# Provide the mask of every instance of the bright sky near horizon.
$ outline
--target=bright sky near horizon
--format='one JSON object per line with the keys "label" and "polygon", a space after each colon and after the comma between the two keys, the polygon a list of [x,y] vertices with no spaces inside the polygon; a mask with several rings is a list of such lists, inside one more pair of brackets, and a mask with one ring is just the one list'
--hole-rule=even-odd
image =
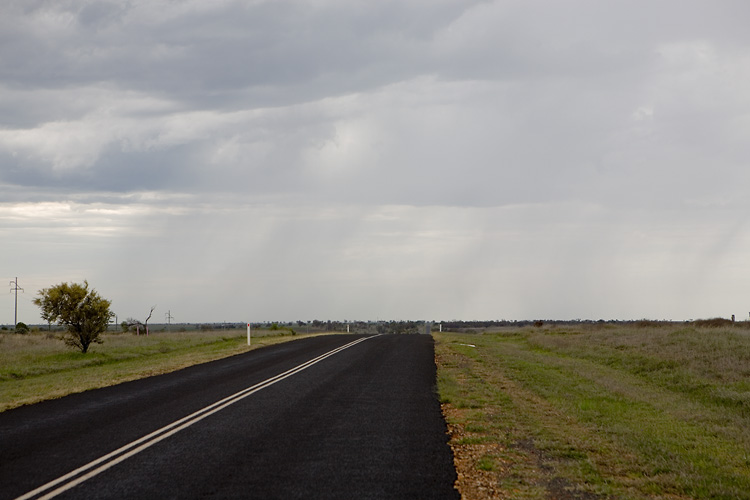
{"label": "bright sky near horizon", "polygon": [[[153,304],[157,322],[169,311],[176,322],[296,320],[455,319],[685,319],[735,315],[742,320],[750,311],[750,232],[747,227],[750,203],[750,3],[743,0],[495,0],[266,0],[25,0],[0,3],[0,255],[6,283],[19,277],[19,322],[40,323],[39,311],[31,302],[39,289],[65,281],[87,281],[112,303],[117,316],[144,319]],[[11,292],[0,302],[0,325],[13,323],[14,298]]]}

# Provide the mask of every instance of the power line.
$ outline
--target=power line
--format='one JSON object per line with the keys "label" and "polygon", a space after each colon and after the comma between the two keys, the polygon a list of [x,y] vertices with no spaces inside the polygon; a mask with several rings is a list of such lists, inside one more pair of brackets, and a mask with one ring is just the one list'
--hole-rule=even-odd
{"label": "power line", "polygon": [[24,292],[24,290],[18,286],[18,278],[16,277],[14,281],[10,281],[11,288],[10,293],[15,292],[15,297],[14,328],[18,324],[17,320],[18,298],[18,291]]}
{"label": "power line", "polygon": [[166,314],[165,312],[165,317],[168,321],[168,328],[166,329],[170,330],[171,324],[171,320],[175,318],[171,315],[171,310],[167,310],[169,311]]}

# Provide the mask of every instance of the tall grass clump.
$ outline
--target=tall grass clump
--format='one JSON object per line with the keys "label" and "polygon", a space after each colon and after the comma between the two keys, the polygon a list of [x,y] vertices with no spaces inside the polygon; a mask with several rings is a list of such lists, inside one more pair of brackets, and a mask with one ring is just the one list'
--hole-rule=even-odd
{"label": "tall grass clump", "polygon": [[735,325],[734,321],[724,318],[718,318],[702,319],[694,320],[693,325],[698,328],[722,328],[731,327]]}

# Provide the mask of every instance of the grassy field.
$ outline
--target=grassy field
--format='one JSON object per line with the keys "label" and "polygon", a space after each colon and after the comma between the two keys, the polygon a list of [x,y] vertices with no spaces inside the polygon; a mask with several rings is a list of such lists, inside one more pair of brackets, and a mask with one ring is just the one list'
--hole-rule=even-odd
{"label": "grassy field", "polygon": [[[750,329],[734,327],[708,328],[685,325],[647,324],[643,327],[601,324],[501,329],[470,334],[435,333],[439,391],[451,433],[463,499],[517,498],[592,499],[603,498],[646,499],[750,499]],[[165,372],[247,351],[244,329],[207,332],[161,333],[138,337],[130,334],[108,335],[85,356],[67,347],[53,336],[41,333],[25,335],[0,334],[0,411],[67,394]],[[253,348],[302,337],[278,331],[254,333]]]}
{"label": "grassy field", "polygon": [[636,327],[594,324],[519,328],[475,334],[437,333],[438,389],[449,423],[463,498],[520,498],[735,499],[750,498],[750,329],[735,327],[709,328],[681,325]]}
{"label": "grassy field", "polygon": [[176,370],[180,368],[229,356],[266,345],[306,337],[302,335],[291,336],[288,330],[253,331],[252,347],[247,346],[245,330],[219,330],[176,333],[154,333],[150,335],[114,334],[103,335],[104,343],[92,345],[90,352],[83,354],[66,346],[55,335],[40,333],[21,335],[0,333],[0,411],[73,393]]}

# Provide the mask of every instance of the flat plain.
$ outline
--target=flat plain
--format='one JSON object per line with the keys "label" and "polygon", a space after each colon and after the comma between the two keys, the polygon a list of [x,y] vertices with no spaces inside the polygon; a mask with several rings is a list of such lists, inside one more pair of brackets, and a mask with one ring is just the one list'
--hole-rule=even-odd
{"label": "flat plain", "polygon": [[218,359],[272,344],[307,337],[303,335],[292,336],[288,330],[254,331],[251,346],[247,345],[246,330],[239,329],[231,330],[220,330],[179,332],[161,332],[138,336],[131,334],[103,334],[103,344],[94,344],[89,353],[83,354],[66,346],[58,337],[63,332],[25,334],[0,333],[0,411],[92,389],[110,386],[119,383],[174,371],[185,367]]}
{"label": "flat plain", "polygon": [[[448,424],[463,499],[522,498],[593,499],[601,498],[658,499],[750,498],[750,330],[745,322],[714,327],[691,324],[642,322],[627,324],[588,323],[499,328],[466,332],[435,332],[438,392]],[[149,336],[111,335],[84,356],[46,334],[16,335],[0,333],[0,410],[170,371],[246,351],[245,331],[226,331],[153,334]],[[264,332],[272,335],[253,338],[253,348],[297,338],[286,332]]]}
{"label": "flat plain", "polygon": [[693,324],[666,324],[647,322],[624,325],[601,324],[553,325],[462,333],[436,333],[439,393],[449,425],[461,490],[465,498],[524,498],[733,499],[750,498],[750,331],[745,323],[715,328],[698,327]]}

